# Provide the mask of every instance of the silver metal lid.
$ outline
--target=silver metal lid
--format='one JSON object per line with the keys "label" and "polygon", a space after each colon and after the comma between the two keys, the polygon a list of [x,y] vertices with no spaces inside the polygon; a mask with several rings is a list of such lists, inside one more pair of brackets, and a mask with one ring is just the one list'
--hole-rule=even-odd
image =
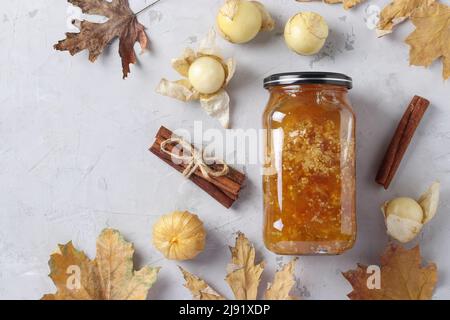
{"label": "silver metal lid", "polygon": [[353,84],[352,78],[344,74],[339,73],[325,72],[293,72],[291,73],[281,73],[272,75],[264,79],[264,87],[267,88],[271,86],[284,86],[300,84],[329,84],[343,86],[352,90]]}

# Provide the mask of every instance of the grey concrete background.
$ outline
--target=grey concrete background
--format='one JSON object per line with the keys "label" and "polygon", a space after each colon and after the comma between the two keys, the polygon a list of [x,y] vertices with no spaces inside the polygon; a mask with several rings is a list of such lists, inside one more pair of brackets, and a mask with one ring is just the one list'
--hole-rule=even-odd
{"label": "grey concrete background", "polygon": [[[208,281],[219,291],[231,298],[231,292],[224,282],[226,264],[229,260],[228,245],[233,244],[235,231],[242,230],[255,244],[259,258],[267,262],[263,287],[279,264],[289,261],[288,257],[275,256],[266,250],[261,241],[262,219],[260,176],[258,166],[246,166],[250,184],[234,209],[226,210],[147,151],[158,126],[192,129],[194,120],[202,120],[205,128],[219,128],[218,123],[208,118],[196,104],[186,105],[155,94],[154,89],[161,77],[177,78],[168,61],[188,46],[195,47],[214,22],[215,14],[222,0],[165,0],[138,18],[148,29],[152,49],[141,57],[126,81],[122,80],[116,41],[95,64],[89,63],[85,52],[74,57],[52,49],[53,44],[64,37],[71,14],[65,1],[47,0],[2,2],[0,13],[0,298],[36,299],[55,289],[48,275],[47,260],[58,244],[73,240],[77,247],[94,257],[96,237],[104,227],[118,228],[137,247],[136,265],[149,264],[162,267],[159,280],[150,294],[151,299],[190,299],[175,262],[166,261],[151,245],[151,227],[159,215],[178,209],[196,212],[204,221],[208,231],[207,249],[194,261],[180,264]],[[374,264],[388,241],[379,207],[386,199],[401,195],[418,196],[435,179],[442,181],[442,201],[436,219],[425,228],[419,239],[425,259],[435,261],[439,268],[439,284],[434,298],[450,298],[450,257],[447,249],[450,239],[449,193],[450,151],[450,83],[442,81],[440,61],[429,69],[408,66],[408,46],[402,42],[413,29],[412,23],[404,24],[391,36],[379,40],[367,26],[369,4],[383,6],[388,0],[372,0],[351,11],[317,2],[301,4],[291,0],[264,0],[280,25],[275,32],[261,35],[248,45],[235,46],[219,40],[226,56],[234,56],[238,63],[237,74],[228,88],[232,99],[232,128],[254,128],[259,126],[267,95],[260,82],[266,75],[282,71],[321,70],[343,72],[352,76],[356,85],[350,96],[358,117],[358,240],[354,249],[339,257],[301,257],[298,263],[296,293],[307,299],[345,299],[350,287],[340,273],[354,267],[357,262]],[[419,129],[413,143],[391,188],[387,193],[374,183],[374,176],[387,142],[406,106],[415,93],[432,100],[432,106]],[[324,15],[332,31],[324,51],[313,57],[299,57],[287,49],[281,36],[282,26],[289,17],[301,10],[312,10]],[[151,1],[131,0],[131,7],[137,11]]]}

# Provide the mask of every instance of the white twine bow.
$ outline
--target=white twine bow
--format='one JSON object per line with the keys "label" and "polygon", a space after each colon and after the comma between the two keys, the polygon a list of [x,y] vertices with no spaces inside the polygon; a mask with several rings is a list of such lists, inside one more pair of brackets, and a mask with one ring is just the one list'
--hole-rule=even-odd
{"label": "white twine bow", "polygon": [[[206,178],[210,178],[210,176],[219,177],[227,175],[229,171],[228,165],[223,161],[219,159],[215,158],[209,158],[206,160],[219,164],[223,166],[222,170],[218,171],[213,169],[205,163],[206,155],[206,150],[202,151],[198,150],[193,146],[179,137],[173,137],[162,142],[160,147],[161,151],[170,156],[174,159],[180,160],[188,164],[182,174],[187,178],[189,178],[199,168],[202,174]],[[166,149],[167,146],[175,143],[181,146],[184,151],[188,151],[190,155],[180,155],[171,151]]]}

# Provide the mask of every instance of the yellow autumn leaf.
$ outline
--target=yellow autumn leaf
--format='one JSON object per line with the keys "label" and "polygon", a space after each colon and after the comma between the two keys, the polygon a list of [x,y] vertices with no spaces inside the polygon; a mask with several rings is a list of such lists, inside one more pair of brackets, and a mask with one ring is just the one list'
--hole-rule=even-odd
{"label": "yellow autumn leaf", "polygon": [[295,279],[294,275],[296,258],[289,263],[283,266],[282,269],[276,272],[273,282],[269,284],[265,294],[265,300],[296,300],[297,298],[289,295],[295,283]]}
{"label": "yellow autumn leaf", "polygon": [[[324,0],[322,1],[328,4],[335,4],[342,3],[345,10],[346,10],[350,9],[364,1],[366,0]],[[309,2],[312,0],[295,0],[298,2]]]}
{"label": "yellow autumn leaf", "polygon": [[417,29],[407,37],[406,42],[410,47],[410,65],[429,67],[437,59],[442,58],[443,62],[443,78],[447,80],[450,76],[450,6],[439,3],[435,3],[428,6],[424,6],[414,11],[411,20]]}
{"label": "yellow autumn leaf", "polygon": [[185,270],[181,267],[179,267],[181,271],[186,282],[185,287],[190,290],[195,300],[224,300],[225,298],[223,297],[208,285],[205,281],[190,273]]}
{"label": "yellow autumn leaf", "polygon": [[432,294],[437,282],[438,275],[435,263],[430,263],[422,268],[422,258],[420,254],[420,249],[418,246],[409,250],[397,245],[391,244],[381,258],[380,275],[380,289],[374,288],[369,289],[368,281],[372,274],[367,272],[367,266],[358,264],[357,269],[343,273],[344,277],[349,281],[354,290],[347,296],[352,300],[428,300],[432,298]]}
{"label": "yellow autumn leaf", "polygon": [[258,288],[261,279],[261,275],[264,269],[264,264],[263,262],[255,266],[255,250],[252,244],[248,240],[243,233],[238,233],[235,247],[231,247],[230,249],[232,256],[232,261],[228,268],[228,273],[226,280],[238,300],[256,300],[257,296]]}
{"label": "yellow autumn leaf", "polygon": [[58,290],[55,294],[48,294],[43,296],[43,300],[145,300],[149,290],[156,280],[159,269],[147,266],[138,271],[134,270],[133,260],[134,250],[133,245],[125,240],[118,230],[104,229],[97,240],[97,251],[95,260],[90,260],[82,251],[78,251],[71,242],[65,245],[59,245],[59,250],[51,255],[49,263],[50,271],[49,275]]}
{"label": "yellow autumn leaf", "polygon": [[400,23],[411,17],[411,16],[415,10],[422,7],[426,7],[434,3],[437,0],[393,0],[390,4],[383,8],[380,14],[380,20],[377,27],[377,36],[381,37],[387,34],[392,33],[394,27]]}
{"label": "yellow autumn leaf", "polygon": [[364,1],[365,0],[324,0],[326,3],[331,4],[342,3],[345,10],[346,8],[346,10],[350,9]]}
{"label": "yellow autumn leaf", "polygon": [[[230,248],[232,257],[231,262],[228,267],[228,273],[225,280],[233,291],[234,295],[237,300],[256,300],[258,295],[258,289],[261,279],[262,272],[264,271],[264,263],[255,264],[255,249],[251,242],[247,239],[243,233],[238,233],[235,246]],[[265,299],[270,300],[292,300],[297,298],[289,295],[290,292],[295,283],[294,273],[296,258],[292,262],[282,267],[282,269],[276,273],[273,283],[268,285],[268,288],[264,295]],[[180,267],[182,273],[186,282],[185,287],[189,289],[194,298],[200,300],[221,300],[225,298],[219,294],[208,284],[203,280],[192,274]]]}

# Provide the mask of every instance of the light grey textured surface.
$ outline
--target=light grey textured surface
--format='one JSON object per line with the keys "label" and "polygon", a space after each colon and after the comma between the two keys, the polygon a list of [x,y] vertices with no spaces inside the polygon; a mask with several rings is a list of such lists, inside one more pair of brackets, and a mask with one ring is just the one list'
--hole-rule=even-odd
{"label": "light grey textured surface", "polygon": [[[122,80],[116,41],[95,64],[89,63],[85,52],[74,57],[52,49],[52,45],[64,36],[67,26],[67,3],[55,0],[15,0],[2,3],[0,13],[0,298],[36,299],[55,289],[48,275],[47,260],[57,244],[72,241],[92,257],[95,253],[95,238],[105,226],[120,229],[127,239],[135,243],[138,265],[149,264],[162,267],[159,280],[149,296],[154,299],[190,298],[175,263],[166,260],[151,247],[151,227],[159,215],[178,209],[196,212],[204,220],[208,230],[207,249],[194,261],[180,264],[204,278],[225,295],[232,296],[223,279],[229,256],[227,245],[234,243],[234,232],[242,229],[255,244],[260,258],[268,261],[264,281],[268,280],[277,266],[290,258],[275,256],[266,250],[261,242],[262,219],[260,176],[258,166],[246,166],[250,184],[236,207],[227,211],[207,195],[147,151],[155,132],[162,124],[170,128],[192,128],[194,120],[203,120],[205,128],[218,128],[218,124],[206,116],[196,104],[186,105],[155,94],[154,89],[161,77],[177,78],[169,62],[187,46],[195,46],[213,24],[220,0],[165,0],[139,17],[151,39],[151,51],[141,56],[126,82]],[[252,128],[258,124],[268,96],[260,84],[264,77],[275,72],[299,70],[323,70],[343,72],[354,77],[355,88],[350,93],[358,119],[358,240],[354,249],[339,257],[303,257],[299,260],[297,293],[308,299],[344,299],[351,288],[339,273],[354,267],[357,262],[376,263],[387,239],[379,206],[383,201],[398,195],[418,196],[436,178],[442,182],[442,201],[437,215],[419,237],[424,257],[438,263],[440,276],[435,298],[450,298],[450,257],[447,249],[450,239],[449,191],[450,179],[450,82],[444,83],[441,76],[442,64],[437,62],[429,69],[408,66],[408,46],[401,42],[413,28],[409,23],[403,25],[391,36],[379,40],[366,25],[366,3],[351,11],[319,3],[300,4],[292,0],[264,0],[280,25],[274,33],[261,35],[249,45],[235,46],[219,40],[227,56],[233,55],[238,61],[237,73],[230,86],[233,128]],[[407,104],[415,93],[430,98],[432,106],[420,127],[396,179],[387,193],[374,183],[374,176],[387,142]],[[281,36],[282,24],[299,10],[315,10],[328,20],[332,32],[324,50],[316,57],[299,57],[287,49]],[[151,1],[131,0],[132,9],[138,10]],[[371,4],[384,5],[388,0],[371,0]]]}

